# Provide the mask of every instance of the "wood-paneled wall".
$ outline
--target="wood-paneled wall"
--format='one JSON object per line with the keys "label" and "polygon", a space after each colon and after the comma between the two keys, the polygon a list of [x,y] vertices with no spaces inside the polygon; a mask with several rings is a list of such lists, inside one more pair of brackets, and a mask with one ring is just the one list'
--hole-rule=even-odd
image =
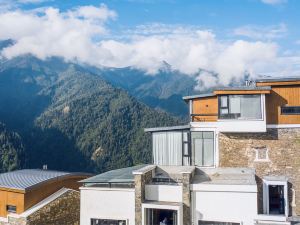
{"label": "wood-paneled wall", "polygon": [[20,192],[15,192],[14,190],[4,189],[5,190],[0,190],[0,216],[2,217],[6,217],[7,215],[7,208],[6,210],[7,205],[11,205],[16,206],[17,212],[18,214],[23,212],[24,210],[24,194]]}
{"label": "wood-paneled wall", "polygon": [[300,85],[295,85],[293,86],[273,86],[270,94],[266,96],[266,106],[267,120],[267,124],[300,124],[300,115],[281,115],[281,106],[300,106]]}
{"label": "wood-paneled wall", "polygon": [[202,114],[193,116],[193,121],[198,122],[196,121],[209,122],[217,121],[218,117],[218,100],[217,96],[212,96],[214,97],[211,97],[196,99],[193,100],[193,110],[192,114]]}
{"label": "wood-paneled wall", "polygon": [[76,190],[78,190],[81,185],[78,181],[85,179],[88,176],[79,176],[74,176],[62,177],[55,179],[53,179],[43,183],[41,183],[25,191],[15,190],[17,189],[1,188],[0,191],[0,217],[6,217],[7,213],[6,206],[11,205],[16,206],[17,210],[17,214],[20,214],[36,204],[49,196],[64,187]]}

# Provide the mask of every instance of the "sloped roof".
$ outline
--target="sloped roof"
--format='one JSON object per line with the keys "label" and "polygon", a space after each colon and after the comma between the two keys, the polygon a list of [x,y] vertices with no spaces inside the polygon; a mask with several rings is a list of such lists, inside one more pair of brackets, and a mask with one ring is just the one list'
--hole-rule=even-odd
{"label": "sloped roof", "polygon": [[148,165],[143,164],[145,165],[141,165],[130,167],[114,170],[109,171],[80,181],[82,183],[130,183],[134,181],[134,178],[133,171],[138,170]]}
{"label": "sloped roof", "polygon": [[46,181],[64,176],[72,175],[73,174],[68,172],[54,171],[49,170],[33,169],[25,169],[23,170],[18,170],[10,172],[0,174],[0,188],[9,188],[14,189],[25,190],[31,187]]}

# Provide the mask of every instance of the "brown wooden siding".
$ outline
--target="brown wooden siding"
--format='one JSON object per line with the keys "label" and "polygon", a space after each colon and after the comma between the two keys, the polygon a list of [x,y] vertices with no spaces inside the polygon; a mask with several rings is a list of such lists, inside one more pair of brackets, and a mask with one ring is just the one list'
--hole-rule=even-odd
{"label": "brown wooden siding", "polygon": [[212,96],[214,97],[211,97],[196,99],[193,100],[193,110],[192,115],[193,113],[192,120],[195,122],[212,122],[217,121],[218,117],[218,100],[217,96]]}
{"label": "brown wooden siding", "polygon": [[71,176],[69,177],[64,177],[56,179],[51,180],[37,185],[28,190],[27,189],[25,193],[21,193],[25,191],[22,191],[13,189],[5,188],[0,189],[0,217],[6,217],[7,213],[6,206],[8,205],[12,205],[17,207],[17,214],[20,214],[36,204],[49,196],[64,187],[76,190],[78,190],[81,184],[77,182],[84,179],[88,176]]}
{"label": "brown wooden siding", "polygon": [[0,190],[0,215],[1,217],[5,217],[7,216],[7,212],[6,208],[8,204],[9,205],[16,206],[17,213],[22,213],[24,210],[24,194],[22,193],[14,192],[14,190],[9,191],[7,190]]}
{"label": "brown wooden siding", "polygon": [[300,85],[297,85],[293,86],[276,86],[272,87],[272,89],[271,94],[267,95],[266,96],[266,106],[267,120],[267,124],[300,124],[300,115],[281,115],[281,106],[300,106]]}
{"label": "brown wooden siding", "polygon": [[82,178],[75,177],[71,177],[67,179],[54,180],[38,185],[37,187],[33,188],[25,193],[25,200],[24,209],[26,210],[28,209],[42,200],[64,187],[72,189],[77,190],[79,189],[80,185],[79,181],[86,178],[87,177],[80,177]]}

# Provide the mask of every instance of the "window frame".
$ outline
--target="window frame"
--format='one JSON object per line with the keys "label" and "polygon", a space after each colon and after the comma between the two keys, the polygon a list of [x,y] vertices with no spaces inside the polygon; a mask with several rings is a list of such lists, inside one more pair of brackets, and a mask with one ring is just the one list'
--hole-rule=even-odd
{"label": "window frame", "polygon": [[[300,106],[281,106],[280,109],[281,115],[300,115]],[[286,113],[282,111],[285,109],[291,109],[292,108],[298,108],[299,112],[297,113]]]}
{"label": "window frame", "polygon": [[263,179],[263,210],[264,214],[270,215],[274,215],[272,214],[270,214],[269,209],[269,186],[284,186],[284,203],[285,213],[283,214],[275,214],[278,216],[283,216],[288,217],[289,213],[289,205],[288,192],[288,188],[287,181],[273,180],[271,180]]}
{"label": "window frame", "polygon": [[[191,131],[190,134],[190,147],[192,155],[192,165],[195,166],[202,168],[215,168],[216,166],[216,160],[217,162],[216,155],[216,138],[215,131],[209,130],[204,130],[200,131]],[[208,132],[212,133],[213,137],[212,139],[213,141],[213,165],[206,166],[202,165],[196,165],[195,158],[195,150],[193,146],[193,142],[192,133],[199,133],[201,132],[202,134],[202,140],[203,138],[203,134],[204,132]],[[204,142],[202,142],[202,145],[204,145]],[[203,151],[202,154],[203,156]],[[202,158],[203,160],[203,157]]]}
{"label": "window frame", "polygon": [[121,221],[125,221],[125,225],[128,225],[128,220],[127,219],[113,218],[108,218],[110,219],[106,218],[92,218],[90,219],[91,225],[92,225],[93,220],[102,220],[115,221],[119,221],[117,222]]}
{"label": "window frame", "polygon": [[[6,205],[6,211],[10,213],[17,213],[17,206],[13,205]],[[10,209],[11,207],[15,209]]]}
{"label": "window frame", "polygon": [[[258,121],[263,120],[264,116],[264,107],[263,102],[264,102],[262,94],[228,94],[226,95],[219,95],[218,98],[218,121],[238,120],[253,121]],[[260,100],[260,111],[261,115],[260,118],[234,118],[232,115],[234,114],[230,114],[230,96],[251,96],[249,95],[255,96],[259,96]],[[227,98],[227,107],[222,107],[222,103],[221,98],[223,97],[226,96]],[[227,117],[221,117],[221,110],[223,109],[228,109],[228,112]]]}
{"label": "window frame", "polygon": [[242,223],[240,222],[228,222],[214,221],[202,220],[198,220],[198,225],[204,225],[212,223],[212,224],[223,225],[239,225]]}

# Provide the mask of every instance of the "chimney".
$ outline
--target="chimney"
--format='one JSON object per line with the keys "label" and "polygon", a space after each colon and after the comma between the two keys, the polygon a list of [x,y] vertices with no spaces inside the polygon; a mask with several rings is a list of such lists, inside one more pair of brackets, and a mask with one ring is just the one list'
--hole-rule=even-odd
{"label": "chimney", "polygon": [[44,164],[43,166],[43,170],[47,170],[47,164]]}

